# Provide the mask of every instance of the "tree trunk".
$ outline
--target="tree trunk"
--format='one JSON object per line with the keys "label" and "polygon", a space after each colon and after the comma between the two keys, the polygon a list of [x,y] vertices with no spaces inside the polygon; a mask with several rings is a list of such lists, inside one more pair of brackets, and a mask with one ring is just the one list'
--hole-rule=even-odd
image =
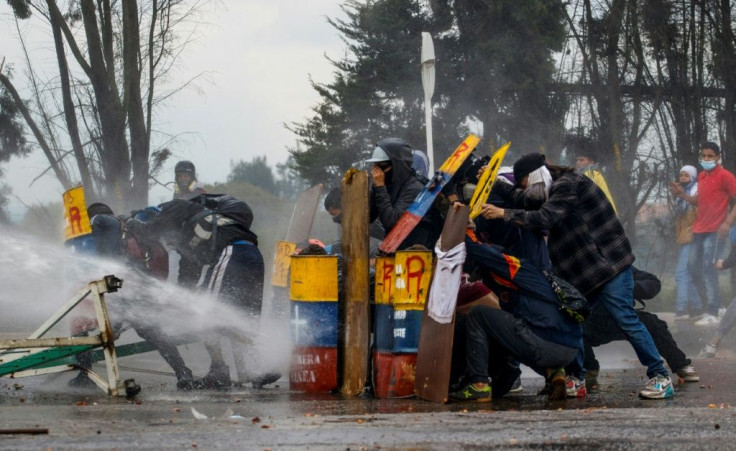
{"label": "tree trunk", "polygon": [[103,151],[100,156],[104,175],[107,182],[105,198],[114,203],[114,209],[126,209],[130,200],[128,195],[130,188],[129,178],[130,174],[130,163],[125,136],[126,114],[125,109],[109,84],[111,75],[105,65],[95,9],[94,0],[81,0],[82,15],[87,39],[88,50],[90,61],[90,80],[93,88],[101,126],[103,146]]}
{"label": "tree trunk", "polygon": [[93,199],[97,197],[96,187],[93,185],[79,133],[76,112],[76,108],[72,98],[68,66],[64,47],[61,24],[57,21],[61,19],[58,15],[52,14],[49,19],[51,23],[54,40],[55,44],[60,76],[61,88],[65,118],[72,146],[74,156],[76,160],[82,184],[88,196]]}
{"label": "tree trunk", "polygon": [[140,46],[139,37],[138,9],[136,0],[127,0],[122,2],[123,20],[124,92],[125,103],[128,113],[132,169],[132,197],[133,205],[144,205],[148,204],[149,150],[148,136],[140,88],[141,78],[141,68],[139,64],[139,52]]}

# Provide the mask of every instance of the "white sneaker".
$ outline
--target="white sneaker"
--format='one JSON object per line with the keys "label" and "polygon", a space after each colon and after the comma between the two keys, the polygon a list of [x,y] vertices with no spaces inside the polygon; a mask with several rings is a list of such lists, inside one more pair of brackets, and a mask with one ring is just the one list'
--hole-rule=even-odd
{"label": "white sneaker", "polygon": [[699,376],[696,371],[692,365],[687,365],[677,370],[675,373],[686,382],[697,382],[700,380]]}
{"label": "white sneaker", "polygon": [[672,382],[669,376],[658,375],[649,380],[644,389],[639,392],[639,396],[646,399],[664,399],[672,397],[674,394],[674,390],[672,386]]}
{"label": "white sneaker", "polygon": [[710,314],[704,314],[702,318],[694,323],[695,326],[706,326],[715,325],[719,323],[719,318]]}
{"label": "white sneaker", "polygon": [[714,358],[717,352],[717,347],[711,344],[706,344],[706,346],[700,352],[698,355],[698,358]]}

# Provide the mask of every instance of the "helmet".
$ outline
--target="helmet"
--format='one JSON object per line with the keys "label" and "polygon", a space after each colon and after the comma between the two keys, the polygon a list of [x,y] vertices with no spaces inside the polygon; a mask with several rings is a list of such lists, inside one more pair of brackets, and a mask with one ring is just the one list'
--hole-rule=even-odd
{"label": "helmet", "polygon": [[195,172],[195,165],[190,161],[185,160],[177,163],[175,167],[175,173],[188,173],[192,175],[194,178]]}

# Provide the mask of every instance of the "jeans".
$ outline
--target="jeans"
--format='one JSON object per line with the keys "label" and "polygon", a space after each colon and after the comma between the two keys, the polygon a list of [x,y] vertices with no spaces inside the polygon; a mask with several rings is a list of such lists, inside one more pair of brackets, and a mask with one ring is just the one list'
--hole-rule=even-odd
{"label": "jeans", "polygon": [[659,375],[667,376],[668,372],[665,368],[661,357],[650,334],[637,315],[634,309],[633,289],[634,285],[631,267],[628,267],[588,297],[595,304],[599,303],[612,317],[634,349],[640,362],[647,367],[647,374],[649,378]]}
{"label": "jeans", "polygon": [[692,278],[688,268],[692,245],[693,244],[689,243],[680,246],[677,265],[675,272],[675,277],[677,292],[675,307],[675,313],[680,314],[692,313],[699,314],[702,310],[702,304],[701,299],[696,289]]}
{"label": "jeans", "polygon": [[705,304],[708,313],[717,317],[718,311],[722,304],[717,271],[714,265],[715,261],[723,254],[723,249],[727,247],[727,238],[719,238],[716,232],[711,233],[697,233],[693,235],[692,246],[690,252],[688,268],[693,280],[693,282],[701,298]]}

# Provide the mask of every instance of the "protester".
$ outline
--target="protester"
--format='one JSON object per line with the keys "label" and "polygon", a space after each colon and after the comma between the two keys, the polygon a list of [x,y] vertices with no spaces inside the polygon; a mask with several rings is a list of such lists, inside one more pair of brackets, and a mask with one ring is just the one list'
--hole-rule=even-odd
{"label": "protester", "polygon": [[693,226],[697,213],[697,170],[692,165],[686,165],[681,168],[678,182],[670,182],[670,188],[675,198],[674,212],[675,228],[675,239],[679,249],[675,277],[677,292],[675,304],[675,320],[686,320],[702,314],[702,304],[699,294],[696,289],[689,271],[688,266],[692,246],[693,232]]}
{"label": "protester", "polygon": [[[490,204],[483,205],[482,214],[489,219],[503,218],[507,222],[528,228],[549,230],[548,247],[554,270],[561,277],[571,283],[593,303],[599,302],[610,313],[633,347],[642,364],[647,367],[647,374],[650,379],[639,395],[644,398],[655,399],[669,398],[674,395],[672,382],[650,335],[635,313],[633,306],[633,280],[631,266],[635,260],[630,244],[612,206],[601,189],[590,179],[578,173],[572,168],[547,165],[543,154],[533,153],[522,157],[514,163],[514,176],[519,188],[540,190],[546,199],[539,210],[503,209]],[[503,194],[509,197],[519,194],[507,189]]]}
{"label": "protester", "polygon": [[[425,183],[417,175],[412,166],[412,147],[405,141],[398,138],[390,138],[379,141],[374,151],[372,157],[366,161],[373,164],[372,173],[373,183],[370,196],[371,207],[370,220],[380,219],[381,224],[388,234],[424,187]],[[440,234],[442,225],[439,213],[435,208],[431,208],[397,249],[401,250],[415,244],[420,244],[428,248],[432,249]]]}
{"label": "protester", "polygon": [[616,207],[606,181],[603,175],[599,169],[594,152],[588,150],[580,149],[576,154],[576,167],[577,171],[591,179],[604,193],[611,204],[615,212],[617,213]]}
{"label": "protester", "polygon": [[[131,219],[125,225],[134,233],[150,237],[163,237],[185,258],[198,264],[203,277],[199,287],[203,292],[211,293],[224,303],[238,307],[248,316],[257,319],[261,315],[264,273],[263,259],[258,247],[257,237],[250,229],[253,218],[251,210],[245,203],[230,196],[201,196],[201,203],[180,199],[170,201],[160,205],[161,212],[157,217],[146,223]],[[225,362],[220,343],[221,338],[228,339],[234,351],[239,383],[251,382],[258,387],[274,382],[281,376],[276,373],[254,375],[245,366],[246,341],[238,331],[228,330],[210,339],[205,344],[211,358],[210,369],[203,379],[205,388],[226,389],[232,385],[229,366]]]}
{"label": "protester", "polygon": [[192,162],[185,160],[178,162],[175,166],[175,186],[173,199],[191,199],[205,193],[204,189],[198,186],[195,166]]}
{"label": "protester", "polygon": [[[582,331],[579,323],[561,310],[558,297],[544,274],[528,262],[502,253],[496,246],[467,239],[466,244],[469,259],[480,267],[486,285],[504,287],[510,291],[498,295],[500,309],[493,305],[478,305],[469,310],[464,321],[464,328],[466,348],[467,385],[449,395],[454,400],[482,402],[507,395],[520,373],[517,361],[530,367],[545,377],[552,388],[549,399],[564,399],[566,395],[566,375],[564,369],[582,350]],[[487,384],[490,376],[492,385]]]}
{"label": "protester", "polygon": [[[333,222],[337,223],[338,233],[338,240],[331,245],[328,253],[340,253],[340,242],[342,234],[342,212],[341,187],[335,187],[328,192],[324,200],[324,209],[332,216]],[[382,240],[385,236],[385,232],[380,221],[374,221],[369,225],[370,243],[370,248],[371,256],[375,256]]]}
{"label": "protester", "polygon": [[[125,252],[129,241],[136,241],[133,236],[124,241],[124,229],[122,220],[117,218],[110,207],[101,203],[95,203],[87,207],[97,256],[105,258],[120,259],[125,258],[126,264],[143,272],[150,275],[156,268],[151,267],[150,254],[145,255],[135,255]],[[126,320],[139,336],[153,346],[174,371],[177,379],[177,389],[182,390],[190,390],[202,387],[202,381],[194,378],[191,370],[187,367],[176,346],[170,338],[160,328],[158,324],[146,320],[149,315],[136,315],[136,320]],[[80,366],[87,369],[91,368],[91,355],[85,353],[81,355]],[[83,379],[88,377],[85,372],[81,372],[78,376],[70,381],[70,385],[84,385]],[[114,330],[115,334],[120,334],[126,325],[116,320]],[[146,300],[140,300],[136,306],[129,306],[139,309],[151,308],[151,304],[145,304]],[[164,249],[160,248],[157,255],[165,255]],[[136,247],[140,248],[144,243],[136,243]],[[150,259],[146,262],[141,261],[145,257]]]}
{"label": "protester", "polygon": [[736,222],[736,209],[728,212],[729,202],[736,198],[736,177],[721,166],[720,146],[712,142],[706,142],[701,146],[700,164],[703,169],[698,175],[698,191],[694,199],[683,194],[684,188],[670,185],[678,197],[683,196],[687,200],[697,202],[697,213],[693,228],[693,238],[690,252],[689,269],[695,285],[705,305],[706,313],[694,324],[700,326],[713,325],[718,323],[718,316],[722,303],[717,273],[714,264],[723,252],[730,227]]}
{"label": "protester", "polygon": [[[597,377],[600,369],[599,363],[596,359],[593,348],[614,341],[625,340],[626,336],[617,325],[610,314],[600,305],[596,305],[592,310],[591,314],[583,324],[583,335],[585,346],[585,376],[588,387],[598,387]],[[699,376],[692,365],[692,362],[678,346],[668,329],[667,323],[659,318],[654,314],[640,309],[635,312],[649,332],[658,350],[662,354],[670,369],[686,382],[696,382],[700,380]],[[644,301],[654,298],[659,292],[661,288],[661,282],[655,275],[638,269],[632,266],[634,282],[634,299],[644,305]]]}
{"label": "protester", "polygon": [[[700,352],[698,357],[703,358],[710,358],[715,357],[719,345],[722,340],[736,324],[736,298],[734,298],[723,314],[715,335],[711,341]],[[716,268],[720,270],[732,268],[736,262],[736,226],[730,230],[730,235],[731,246],[729,256],[724,260],[719,259],[716,263]]]}

